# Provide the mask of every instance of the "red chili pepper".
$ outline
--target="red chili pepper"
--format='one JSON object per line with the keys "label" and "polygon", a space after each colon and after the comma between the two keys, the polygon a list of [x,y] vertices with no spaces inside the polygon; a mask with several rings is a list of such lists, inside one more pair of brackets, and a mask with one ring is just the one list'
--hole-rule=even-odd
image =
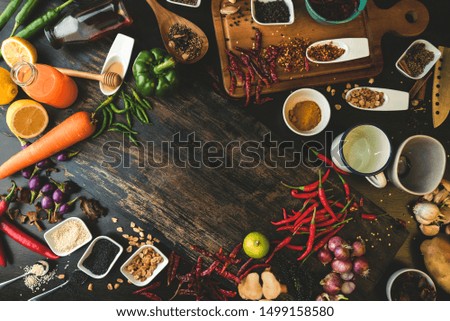
{"label": "red chili pepper", "polygon": [[4,250],[3,244],[1,238],[0,239],[0,266],[2,267],[6,267],[7,263],[6,256]]}
{"label": "red chili pepper", "polygon": [[319,199],[322,205],[327,211],[335,222],[337,219],[336,215],[330,206],[326,197],[326,195],[322,185],[321,178],[321,170],[319,170],[319,186],[318,193]]}
{"label": "red chili pepper", "polygon": [[351,196],[350,186],[349,185],[342,176],[338,172],[338,175],[343,185],[345,193],[346,199],[348,201],[350,200]]}
{"label": "red chili pepper", "polygon": [[215,270],[221,277],[222,277],[226,279],[230,280],[238,284],[240,283],[240,278],[239,278],[235,275],[227,271],[223,271],[223,273],[217,266]]}
{"label": "red chili pepper", "polygon": [[247,71],[245,74],[245,82],[244,86],[246,95],[245,106],[247,106],[250,104],[251,92],[251,77],[249,72]]}
{"label": "red chili pepper", "polygon": [[215,256],[214,255],[207,251],[202,248],[195,245],[190,245],[191,250],[193,250],[206,257],[213,258],[214,260]]}
{"label": "red chili pepper", "polygon": [[282,249],[288,244],[290,243],[293,237],[293,235],[291,235],[287,237],[276,246],[270,255],[266,260],[265,263],[268,264],[270,263],[273,258],[275,254],[276,253]]}
{"label": "red chili pepper", "polygon": [[13,239],[13,240],[27,248],[50,259],[55,260],[59,258],[59,256],[55,255],[49,248],[38,241],[18,228],[8,221],[3,217],[0,221],[0,230]]}
{"label": "red chili pepper", "polygon": [[270,266],[269,264],[256,264],[252,266],[243,273],[241,275],[239,278],[239,282],[238,283],[243,279],[250,273],[255,270],[259,268],[266,268]]}
{"label": "red chili pepper", "polygon": [[9,204],[14,196],[16,191],[16,184],[13,180],[12,182],[12,186],[9,193],[8,194],[4,199],[0,200],[0,218],[8,210],[9,206]]}
{"label": "red chili pepper", "polygon": [[256,53],[259,53],[261,51],[262,47],[262,35],[261,31],[257,28],[255,28],[255,45],[254,49]]}
{"label": "red chili pepper", "polygon": [[377,220],[378,216],[375,214],[361,214],[361,218],[367,220],[374,221],[372,220]]}
{"label": "red chili pepper", "polygon": [[133,294],[139,294],[145,292],[147,292],[153,290],[157,288],[161,285],[161,282],[158,281],[158,282],[153,283],[148,286],[138,290],[134,291]]}
{"label": "red chili pepper", "polygon": [[324,155],[320,153],[313,149],[310,150],[321,160],[327,165],[331,167],[337,172],[340,174],[345,175],[349,175],[349,173],[342,170],[335,165],[333,161]]}
{"label": "red chili pepper", "polygon": [[229,89],[229,94],[232,95],[234,94],[237,86],[237,81],[236,77],[234,73],[230,71],[230,83],[228,91]]}
{"label": "red chili pepper", "polygon": [[316,232],[316,228],[315,219],[316,211],[314,210],[312,221],[311,220],[309,235],[308,240],[306,245],[306,249],[301,256],[298,257],[297,260],[300,261],[307,257],[309,255],[313,248],[315,237]]}
{"label": "red chili pepper", "polygon": [[337,234],[344,226],[345,225],[342,225],[333,230],[328,234],[320,241],[315,245],[312,251],[313,253],[317,251],[323,247],[328,241],[331,237]]}
{"label": "red chili pepper", "polygon": [[172,251],[169,257],[169,263],[167,277],[167,285],[169,286],[174,279],[175,279],[177,271],[179,266],[180,261],[181,257],[174,252],[176,251]]}
{"label": "red chili pepper", "polygon": [[284,219],[280,221],[275,222],[271,222],[273,226],[274,225],[277,226],[285,224],[287,224],[296,220],[300,216],[310,200],[306,200],[308,201],[304,202],[303,207],[298,211],[296,211],[292,210],[293,216],[287,217],[287,214],[285,208],[282,209]]}
{"label": "red chili pepper", "polygon": [[309,72],[310,68],[310,66],[307,58],[306,57],[304,58],[305,70],[307,72]]}
{"label": "red chili pepper", "polygon": [[362,207],[364,206],[364,199],[365,198],[361,197],[359,202],[359,206]]}
{"label": "red chili pepper", "polygon": [[[310,184],[302,186],[291,186],[281,182],[282,185],[288,188],[293,189],[300,190],[306,192],[311,192],[317,190],[317,189],[319,185],[319,181],[318,180]],[[323,183],[327,180],[329,175],[332,172],[330,171],[332,170],[328,169],[322,178],[322,183]]]}
{"label": "red chili pepper", "polygon": [[295,227],[300,227],[299,225],[303,224],[304,219],[312,212],[317,209],[317,208],[319,205],[315,200],[314,203],[296,220],[294,224]]}
{"label": "red chili pepper", "polygon": [[235,297],[237,293],[235,291],[227,290],[220,288],[218,288],[217,291],[225,297],[229,298],[233,298]]}
{"label": "red chili pepper", "polygon": [[243,245],[244,244],[240,243],[235,246],[235,247],[231,252],[229,256],[232,259],[236,258],[237,255],[241,249]]}
{"label": "red chili pepper", "polygon": [[307,193],[303,192],[299,192],[299,190],[291,190],[291,196],[297,199],[304,199],[315,198],[318,194],[318,192],[316,191]]}
{"label": "red chili pepper", "polygon": [[147,292],[142,292],[144,293],[140,293],[140,295],[144,296],[151,300],[156,301],[162,301],[162,299],[157,295],[153,293]]}
{"label": "red chili pepper", "polygon": [[241,267],[238,271],[237,274],[237,275],[239,278],[241,274],[245,271],[248,266],[253,260],[253,258],[249,258]]}
{"label": "red chili pepper", "polygon": [[218,261],[214,261],[207,269],[201,272],[201,276],[203,277],[211,275],[212,272],[219,266],[220,262]]}
{"label": "red chili pepper", "polygon": [[227,55],[228,55],[229,60],[229,64],[228,68],[234,73],[237,78],[242,84],[244,81],[244,76],[241,69],[239,65],[239,59],[234,53],[229,50],[225,50]]}
{"label": "red chili pepper", "polygon": [[[261,79],[258,79],[255,92],[255,104],[257,104],[257,105],[261,104],[261,100],[262,86],[263,83]],[[252,70],[254,75],[254,72],[252,68],[250,66],[249,71]],[[252,78],[252,81],[254,81],[254,78]]]}
{"label": "red chili pepper", "polygon": [[301,251],[305,249],[305,247],[301,245],[296,245],[288,244],[287,243],[286,248],[296,251]]}

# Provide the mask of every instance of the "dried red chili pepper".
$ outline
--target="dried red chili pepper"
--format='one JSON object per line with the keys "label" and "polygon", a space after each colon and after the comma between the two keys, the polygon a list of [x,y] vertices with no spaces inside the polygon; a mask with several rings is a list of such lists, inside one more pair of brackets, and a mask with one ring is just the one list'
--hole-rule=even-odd
{"label": "dried red chili pepper", "polygon": [[239,278],[239,282],[238,283],[244,279],[248,274],[257,269],[262,268],[266,268],[270,266],[269,264],[255,264],[249,268],[244,272],[243,272]]}
{"label": "dried red chili pepper", "polygon": [[251,81],[251,77],[249,72],[247,71],[245,74],[245,82],[244,86],[245,90],[246,98],[244,106],[246,107],[250,104],[251,94],[251,88],[252,86]]}
{"label": "dried red chili pepper", "polygon": [[261,104],[261,100],[262,86],[262,80],[260,79],[258,79],[256,88],[255,93],[255,104]]}
{"label": "dried red chili pepper", "polygon": [[0,266],[2,267],[6,267],[7,263],[6,256],[4,250],[3,244],[1,238],[0,239]]}
{"label": "dried red chili pepper", "polygon": [[229,64],[228,68],[234,73],[241,83],[242,82],[244,81],[244,76],[241,69],[239,65],[239,59],[234,53],[227,49],[226,48],[226,53],[229,59]]}
{"label": "dried red chili pepper", "polygon": [[229,298],[233,298],[235,297],[237,293],[235,291],[227,290],[220,288],[218,288],[217,291],[225,297]]}
{"label": "dried red chili pepper", "polygon": [[255,46],[254,48],[255,52],[259,54],[262,48],[262,35],[261,31],[257,28],[255,28]]}
{"label": "dried red chili pepper", "polygon": [[190,249],[197,252],[198,253],[206,257],[213,258],[214,260],[215,256],[211,253],[198,246],[194,245],[190,245]]}
{"label": "dried red chili pepper", "polygon": [[361,214],[361,218],[365,220],[371,220],[369,221],[377,220],[378,216],[375,214],[369,214],[363,213],[365,214]]}
{"label": "dried red chili pepper", "polygon": [[304,58],[305,64],[304,62],[305,67],[305,71],[308,72],[309,72],[310,68],[309,62],[307,58],[307,57]]}
{"label": "dried red chili pepper", "polygon": [[211,275],[214,270],[219,266],[220,262],[218,261],[214,261],[207,269],[201,272],[201,276],[203,277]]}
{"label": "dried red chili pepper", "polygon": [[232,281],[236,283],[236,284],[240,283],[240,279],[235,275],[227,271],[223,271],[223,272],[217,267],[215,270],[219,275],[220,276],[224,278]]}
{"label": "dried red chili pepper", "polygon": [[174,279],[175,279],[180,262],[181,257],[174,252],[176,251],[172,251],[170,254],[169,258],[169,262],[167,276],[167,285],[169,286]]}
{"label": "dried red chili pepper", "polygon": [[197,262],[195,266],[195,275],[196,279],[199,279],[201,275],[202,269],[202,265],[203,259],[200,255],[197,260]]}
{"label": "dried red chili pepper", "polygon": [[[301,186],[291,186],[286,184],[282,182],[280,183],[284,186],[291,189],[304,191],[305,192],[311,192],[317,190],[317,189],[319,185],[319,181],[318,180],[310,184]],[[322,178],[322,184],[327,180],[329,175],[330,175],[331,170],[329,169],[328,169]]]}
{"label": "dried red chili pepper", "polygon": [[249,258],[240,268],[237,273],[237,276],[240,277],[240,276],[246,269],[251,263],[254,259],[253,258]]}
{"label": "dried red chili pepper", "polygon": [[59,256],[55,255],[49,248],[38,241],[31,236],[19,229],[6,219],[6,217],[2,217],[0,220],[0,231],[4,232],[8,236],[18,243],[34,252],[42,255],[50,259],[55,260],[59,258]]}
{"label": "dried red chili pepper", "polygon": [[153,283],[148,286],[145,287],[141,289],[134,291],[133,294],[139,294],[141,293],[150,291],[158,288],[161,284],[162,283],[158,281],[158,282]]}
{"label": "dried red chili pepper", "polygon": [[307,257],[311,252],[312,251],[315,239],[316,227],[315,220],[316,210],[314,209],[312,221],[311,220],[309,234],[308,240],[306,245],[306,249],[303,253],[303,254],[298,257],[297,260],[300,261]]}
{"label": "dried red chili pepper", "polygon": [[0,217],[4,215],[8,209],[10,203],[12,199],[15,195],[17,187],[16,183],[13,181],[12,180],[12,185],[8,194],[4,199],[0,200]]}
{"label": "dried red chili pepper", "polygon": [[142,292],[144,293],[140,293],[140,295],[144,296],[151,300],[156,301],[162,301],[162,299],[157,295],[153,293],[147,292]]}
{"label": "dried red chili pepper", "polygon": [[230,71],[230,80],[229,91],[230,95],[233,95],[235,92],[237,85],[237,81],[236,77],[234,73]]}

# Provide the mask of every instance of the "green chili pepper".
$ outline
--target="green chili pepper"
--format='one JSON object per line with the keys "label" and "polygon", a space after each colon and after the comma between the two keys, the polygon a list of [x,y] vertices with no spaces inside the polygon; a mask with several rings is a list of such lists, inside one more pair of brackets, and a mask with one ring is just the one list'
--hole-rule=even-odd
{"label": "green chili pepper", "polygon": [[145,98],[143,100],[136,91],[136,90],[132,88],[132,92],[133,96],[138,104],[140,104],[143,108],[148,109],[152,109],[151,105],[150,104]]}
{"label": "green chili pepper", "polygon": [[140,106],[136,106],[136,111],[137,117],[143,124],[147,124],[149,123],[149,119],[147,114],[145,110]]}
{"label": "green chili pepper", "polygon": [[127,109],[126,105],[124,109],[122,109],[118,108],[118,107],[114,105],[116,104],[111,103],[109,106],[114,113],[118,114],[122,114],[126,112],[127,112]]}
{"label": "green chili pepper", "polygon": [[134,62],[132,70],[136,84],[137,91],[144,96],[150,96],[155,95],[159,97],[166,95],[174,89],[178,83],[178,79],[175,67],[176,63],[174,59],[163,50],[159,48],[155,48],[149,51],[141,51]]}
{"label": "green chili pepper", "polygon": [[130,111],[128,109],[126,113],[125,116],[126,114],[126,119],[127,123],[130,128],[132,127],[132,124],[130,115]]}
{"label": "green chili pepper", "polygon": [[113,96],[108,96],[104,101],[100,103],[100,105],[95,109],[94,114],[101,109],[109,105],[113,100],[115,95],[111,95]]}
{"label": "green chili pepper", "polygon": [[11,0],[4,10],[0,16],[0,30],[5,26],[14,13],[19,7],[22,1],[23,0]]}
{"label": "green chili pepper", "polygon": [[104,108],[108,114],[109,117],[108,128],[111,127],[114,120],[114,115],[112,111],[109,107],[110,107],[110,105],[105,108]]}
{"label": "green chili pepper", "polygon": [[102,118],[102,123],[100,128],[97,132],[93,137],[94,138],[95,138],[101,135],[105,130],[107,126],[108,122],[108,115],[106,109],[102,109],[103,119]]}
{"label": "green chili pepper", "polygon": [[66,7],[71,4],[74,0],[69,0],[57,7],[48,11],[44,14],[36,19],[19,32],[16,36],[27,39],[33,36],[38,32],[57,19],[61,11]]}
{"label": "green chili pepper", "polygon": [[136,134],[137,136],[138,132],[135,131],[131,129],[131,128],[124,124],[119,122],[116,122],[112,124],[112,126],[117,128],[122,129],[127,132],[132,134]]}
{"label": "green chili pepper", "polygon": [[138,146],[138,142],[136,138],[131,134],[129,133],[125,133],[125,134],[128,138],[134,145]]}
{"label": "green chili pepper", "polygon": [[39,0],[27,0],[20,11],[17,14],[15,18],[15,24],[11,33],[10,37],[12,37],[16,31],[18,27],[22,25],[31,14],[39,2]]}

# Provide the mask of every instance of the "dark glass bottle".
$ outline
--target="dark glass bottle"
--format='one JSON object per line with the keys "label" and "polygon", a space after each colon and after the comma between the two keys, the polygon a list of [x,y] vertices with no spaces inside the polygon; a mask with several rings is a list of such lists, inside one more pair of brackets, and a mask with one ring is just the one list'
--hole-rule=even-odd
{"label": "dark glass bottle", "polygon": [[53,47],[59,49],[65,44],[82,43],[96,40],[118,29],[129,25],[133,22],[121,0],[110,0],[106,1],[97,1],[89,7],[83,6],[75,10],[64,17],[52,27],[45,30],[45,35]]}

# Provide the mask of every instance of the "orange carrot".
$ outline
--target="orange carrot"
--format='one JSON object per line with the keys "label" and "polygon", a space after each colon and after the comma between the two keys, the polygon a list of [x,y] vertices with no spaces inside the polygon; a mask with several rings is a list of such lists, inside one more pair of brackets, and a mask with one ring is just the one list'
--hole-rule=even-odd
{"label": "orange carrot", "polygon": [[91,119],[90,113],[82,111],[74,114],[65,120],[32,144],[14,155],[8,160],[0,166],[0,180],[5,178],[19,171],[40,161],[50,157],[59,152],[66,149],[79,142],[91,136],[95,131],[95,125]]}

